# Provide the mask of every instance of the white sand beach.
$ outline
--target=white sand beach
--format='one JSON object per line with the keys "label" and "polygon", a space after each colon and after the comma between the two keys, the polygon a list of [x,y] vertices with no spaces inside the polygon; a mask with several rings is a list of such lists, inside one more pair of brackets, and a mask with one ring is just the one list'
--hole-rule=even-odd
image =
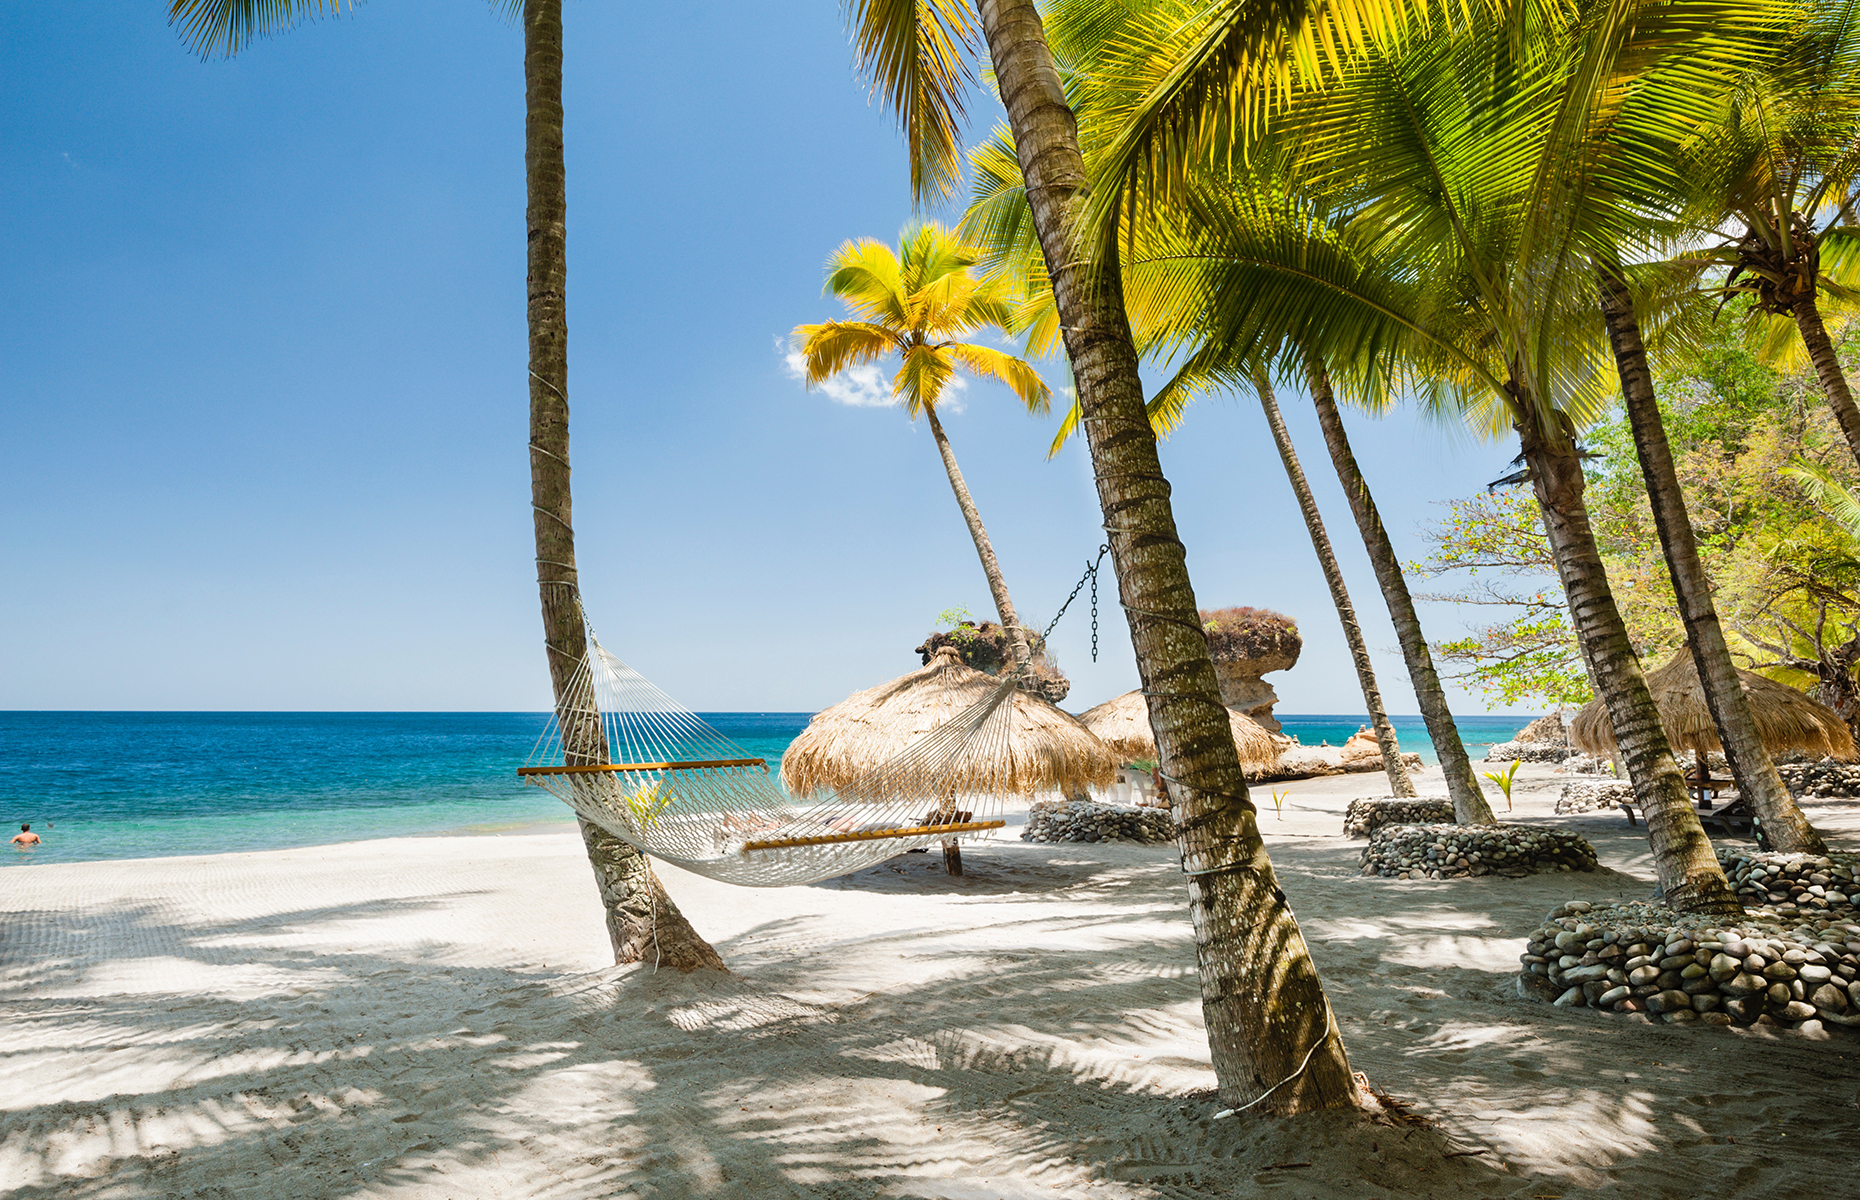
{"label": "white sand beach", "polygon": [[[0,1194],[10,1198],[321,1197],[864,1197],[1519,1196],[1847,1196],[1860,1099],[1860,1038],[1659,1025],[1520,999],[1514,983],[1523,934],[1563,899],[1643,898],[1652,886],[1645,841],[1617,815],[1551,816],[1558,779],[1527,767],[1513,818],[1582,830],[1609,868],[1596,874],[1412,883],[1362,878],[1339,817],[1350,797],[1373,793],[1378,776],[1293,784],[1281,820],[1260,795],[1268,844],[1327,983],[1356,1068],[1435,1124],[1379,1125],[1334,1118],[1216,1120],[1183,888],[1168,847],[1030,845],[1009,837],[965,851],[966,877],[944,877],[936,855],[914,855],[823,885],[752,892],[663,869],[668,889],[732,966],[729,977],[605,966],[606,938],[578,839],[572,833],[386,840],[275,852],[25,867],[0,871]],[[1808,811],[1844,847],[1860,846],[1860,802],[1829,802]]]}

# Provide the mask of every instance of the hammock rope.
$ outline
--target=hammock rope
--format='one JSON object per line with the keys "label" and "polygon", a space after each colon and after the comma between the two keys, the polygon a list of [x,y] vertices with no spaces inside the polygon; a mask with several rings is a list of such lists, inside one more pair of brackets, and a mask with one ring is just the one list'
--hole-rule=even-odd
{"label": "hammock rope", "polygon": [[918,847],[987,836],[1006,823],[999,817],[1005,796],[1028,790],[1014,762],[1012,697],[1027,670],[961,687],[968,706],[887,761],[837,788],[798,798],[786,792],[768,763],[714,728],[604,648],[588,626],[587,654],[519,776],[563,800],[581,816],[648,854],[719,881],[746,886],[791,886],[844,875]]}

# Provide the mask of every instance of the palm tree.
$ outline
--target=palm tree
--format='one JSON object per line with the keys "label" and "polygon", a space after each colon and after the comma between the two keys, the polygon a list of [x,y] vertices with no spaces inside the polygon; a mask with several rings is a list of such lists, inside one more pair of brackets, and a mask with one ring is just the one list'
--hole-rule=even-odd
{"label": "palm tree", "polygon": [[1497,824],[1496,817],[1478,785],[1436,669],[1404,573],[1367,482],[1354,455],[1335,402],[1330,376],[1320,358],[1307,354],[1303,356],[1308,386],[1332,462],[1350,505],[1395,628],[1415,694],[1437,756],[1459,824]]}
{"label": "palm tree", "polygon": [[[524,36],[528,266],[530,453],[537,568],[548,662],[565,754],[571,764],[609,762],[599,723],[580,718],[587,704],[571,687],[586,653],[586,637],[575,564],[569,465],[565,298],[565,175],[562,134],[562,0],[511,0],[507,10],[520,15]],[[588,821],[578,821],[601,898],[616,964],[653,959],[683,970],[724,967],[718,954],[690,925],[659,882],[646,855]],[[256,38],[324,12],[322,0],[172,0],[170,23],[180,23],[189,46],[204,57],[219,52],[231,58]]]}
{"label": "palm tree", "polygon": [[913,420],[921,413],[926,419],[977,552],[1003,628],[1007,631],[1021,665],[1032,657],[1028,633],[1021,625],[991,543],[937,413],[937,404],[958,370],[1006,384],[1034,414],[1047,412],[1051,391],[1027,362],[997,349],[957,339],[990,327],[1012,332],[1017,299],[1001,279],[974,275],[975,253],[949,231],[933,222],[906,229],[896,252],[872,238],[845,242],[831,258],[826,289],[864,319],[796,326],[791,337],[805,361],[807,386],[813,387],[844,370],[896,354],[901,362],[893,381],[893,392]]}
{"label": "palm tree", "polygon": [[[1188,879],[1210,1049],[1222,1099],[1279,1114],[1357,1105],[1358,1092],[1319,977],[1264,850],[1207,646],[1144,400],[1138,353],[1125,310],[1116,246],[1081,246],[1074,235],[1093,194],[1070,108],[1035,0],[980,0],[978,13],[961,0],[855,1],[848,6],[858,59],[898,114],[909,144],[915,194],[945,193],[958,174],[956,135],[963,86],[971,77],[965,54],[985,43],[1022,172],[1078,394],[1110,545],[1163,772],[1178,784],[1179,842]],[[1277,46],[1293,35],[1316,5],[1254,6],[1226,3],[1241,37]],[[1337,0],[1328,7],[1346,29],[1360,28],[1356,13],[1393,7],[1379,0]]]}
{"label": "palm tree", "polygon": [[1277,449],[1293,489],[1346,638],[1374,732],[1379,743],[1392,794],[1397,797],[1412,797],[1417,793],[1401,759],[1395,733],[1386,714],[1368,651],[1335,553],[1276,400],[1266,370],[1256,363],[1252,369],[1253,381]]}
{"label": "palm tree", "polygon": [[1655,391],[1631,288],[1623,270],[1609,263],[1598,270],[1601,307],[1621,382],[1622,394],[1655,521],[1705,697],[1740,792],[1750,802],[1773,849],[1790,853],[1827,854],[1827,847],[1785,785],[1759,733],[1721,625],[1680,484]]}
{"label": "palm tree", "polygon": [[[1675,10],[1623,0],[1538,23],[1528,37],[1503,36],[1497,27],[1445,28],[1353,56],[1272,118],[1263,141],[1248,152],[1264,162],[1281,152],[1327,208],[1302,211],[1281,193],[1199,186],[1192,162],[1171,175],[1165,138],[1144,168],[1152,198],[1134,211],[1147,217],[1169,202],[1192,214],[1207,277],[1192,285],[1202,312],[1199,342],[1230,362],[1287,339],[1353,370],[1375,357],[1425,383],[1431,401],[1452,406],[1494,433],[1508,425],[1516,431],[1592,677],[1608,706],[1635,787],[1648,811],[1656,864],[1670,904],[1703,912],[1730,913],[1738,908],[1694,813],[1603,570],[1586,512],[1577,428],[1600,412],[1600,316],[1575,264],[1596,240],[1619,241],[1619,207],[1592,203],[1582,152],[1587,131],[1614,118],[1640,78],[1662,67],[1695,85],[1751,49],[1749,10]],[[1143,45],[1140,30],[1120,32],[1119,52],[1158,62],[1152,75],[1179,79],[1197,45]],[[1092,111],[1133,110],[1121,96],[1091,94]]]}
{"label": "palm tree", "polygon": [[[1329,374],[1315,356],[1301,355],[1329,452],[1349,500],[1397,631],[1417,699],[1438,754],[1458,824],[1492,824],[1497,822],[1479,787],[1452,716],[1397,557],[1351,449],[1336,410]],[[962,224],[984,246],[987,259],[1024,282],[1030,292],[1046,282],[1038,247],[1029,236],[1028,208],[1012,146],[1001,131],[970,153],[974,197]],[[1154,246],[1152,227],[1143,226],[1134,235],[1143,253],[1128,265],[1125,276],[1127,305],[1134,314],[1137,342],[1147,356],[1161,359],[1191,336],[1186,323],[1199,306],[1182,306],[1177,269],[1184,260],[1184,246]],[[1157,435],[1166,437],[1178,424],[1190,381],[1179,375],[1175,387],[1165,387],[1148,402]],[[1059,333],[1050,302],[1025,315],[1031,352],[1048,352]],[[1359,677],[1372,718],[1383,709],[1365,651],[1359,659]],[[1080,412],[1076,402],[1062,421],[1048,453],[1055,454],[1078,430]],[[1353,645],[1359,642],[1353,610],[1346,617],[1339,611]],[[1304,509],[1309,491],[1299,470],[1293,484]],[[1413,795],[1411,783],[1405,786],[1390,777],[1396,795]],[[1282,461],[1291,448],[1288,438],[1279,444]],[[1308,507],[1307,528],[1316,514],[1314,499]],[[1340,574],[1331,592],[1336,600],[1342,583]],[[1384,750],[1395,745],[1391,726]],[[1318,554],[1330,554],[1327,535]],[[1102,25],[1091,32],[1102,37]]]}
{"label": "palm tree", "polygon": [[[1729,268],[1723,292],[1751,296],[1759,313],[1792,319],[1855,458],[1860,462],[1860,411],[1823,320],[1819,298],[1823,292],[1847,305],[1860,300],[1851,276],[1860,237],[1854,218],[1856,176],[1860,171],[1860,0],[1824,0],[1791,11],[1795,19],[1777,32],[1709,125],[1698,132],[1683,171],[1695,200],[1690,215],[1695,226],[1722,238],[1699,256]],[[1726,227],[1742,227],[1741,234],[1722,235]]]}

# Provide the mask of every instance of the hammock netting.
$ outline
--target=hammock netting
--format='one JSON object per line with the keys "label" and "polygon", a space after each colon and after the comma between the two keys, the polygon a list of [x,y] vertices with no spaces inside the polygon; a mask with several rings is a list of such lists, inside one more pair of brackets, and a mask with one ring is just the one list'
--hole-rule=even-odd
{"label": "hammock netting", "polygon": [[647,854],[720,881],[747,886],[791,886],[847,874],[913,849],[983,836],[1000,827],[1003,796],[1025,789],[1016,771],[1012,735],[1016,674],[991,681],[968,706],[884,763],[843,784],[799,799],[787,793],[766,762],[712,727],[602,647],[590,630],[584,661],[520,776],[558,797],[585,818]]}

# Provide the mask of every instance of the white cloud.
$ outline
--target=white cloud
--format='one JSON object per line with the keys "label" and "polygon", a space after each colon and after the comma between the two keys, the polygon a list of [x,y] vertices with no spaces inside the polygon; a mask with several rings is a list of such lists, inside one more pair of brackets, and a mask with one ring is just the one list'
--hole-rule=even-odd
{"label": "white cloud", "polygon": [[[879,364],[868,363],[847,369],[817,385],[816,389],[837,403],[853,407],[895,407],[900,403],[889,384],[890,371]],[[970,379],[958,374],[949,379],[938,405],[938,413],[958,415],[965,411],[961,395],[970,387]],[[806,377],[804,356],[777,339],[777,351],[783,354],[786,372],[793,379],[804,382]]]}
{"label": "white cloud", "polygon": [[[847,369],[817,385],[817,389],[837,403],[855,407],[891,407],[898,403],[878,365],[865,364]],[[804,357],[798,350],[788,349],[784,357],[787,373],[794,379],[804,381],[806,376]],[[778,351],[784,348],[777,340]]]}

